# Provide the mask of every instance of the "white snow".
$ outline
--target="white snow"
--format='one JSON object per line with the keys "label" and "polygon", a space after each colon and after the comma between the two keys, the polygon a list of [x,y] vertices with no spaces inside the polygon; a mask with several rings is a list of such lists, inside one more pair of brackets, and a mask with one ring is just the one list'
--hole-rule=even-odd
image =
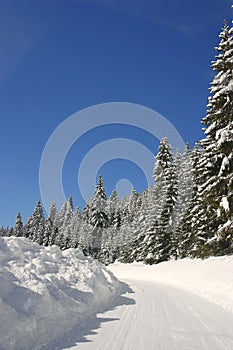
{"label": "white snow", "polygon": [[[232,267],[233,257],[224,257],[204,260],[191,260],[173,261],[153,266],[147,266],[140,264],[114,264],[109,266],[110,270],[114,272],[116,276],[128,284],[131,289],[124,297],[117,307],[97,315],[96,319],[92,320],[81,329],[72,333],[53,349],[80,350],[141,350],[150,349],[155,350],[159,349],[168,350],[174,349],[179,350],[226,350],[233,349],[233,334],[232,330],[233,318],[233,313],[207,300],[208,299],[228,307],[228,301],[232,301]],[[221,301],[222,296],[225,302]]]}
{"label": "white snow", "polygon": [[225,212],[229,212],[230,209],[228,200],[226,196],[223,196],[221,200],[220,205],[221,206],[224,208]]}
{"label": "white snow", "polygon": [[119,284],[115,277],[103,265],[92,259],[84,257],[77,249],[71,249],[61,252],[59,248],[55,246],[45,248],[24,238],[11,237],[7,238],[0,237],[0,350],[37,350],[49,343],[62,337],[67,331],[81,323],[91,315],[104,308],[119,292]]}
{"label": "white snow", "polygon": [[222,161],[221,167],[219,172],[218,176],[221,176],[226,169],[229,168],[230,162],[227,156],[225,156]]}
{"label": "white snow", "polygon": [[[139,263],[127,264],[114,263],[107,268],[97,262],[84,256],[76,249],[69,249],[63,252],[56,247],[42,247],[23,238],[0,238],[0,350],[53,350],[57,349],[102,350],[180,349],[216,350],[233,348],[233,256],[215,257],[204,260],[194,259],[187,259],[166,262],[151,266]],[[125,284],[117,281],[113,274]]]}
{"label": "white snow", "polygon": [[233,256],[224,256],[220,257],[211,257],[205,260],[199,259],[190,259],[174,260],[150,266],[141,263],[125,264],[117,263],[110,265],[109,269],[121,280],[127,280],[136,278],[145,281],[153,281],[181,288],[196,294],[210,301],[219,305],[225,309],[233,313]]}

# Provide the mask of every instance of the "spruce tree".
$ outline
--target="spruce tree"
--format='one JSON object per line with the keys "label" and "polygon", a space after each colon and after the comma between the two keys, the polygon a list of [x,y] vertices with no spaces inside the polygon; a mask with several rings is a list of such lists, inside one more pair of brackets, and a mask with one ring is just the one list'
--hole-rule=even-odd
{"label": "spruce tree", "polygon": [[70,243],[70,247],[75,248],[77,248],[79,244],[80,235],[81,219],[81,212],[79,208],[80,207],[77,207],[75,213],[73,217],[70,225],[71,227]]}
{"label": "spruce tree", "polygon": [[38,201],[36,205],[35,209],[32,215],[28,220],[26,227],[27,235],[27,237],[41,245],[43,244],[44,233],[45,225],[45,219],[43,214],[43,210],[40,201]]}
{"label": "spruce tree", "polygon": [[68,202],[72,212],[73,212],[74,207],[73,200],[72,196],[71,195],[68,199]]}
{"label": "spruce tree", "polygon": [[210,86],[210,96],[208,100],[208,108],[206,116],[202,121],[205,127],[204,132],[206,137],[201,142],[203,153],[200,163],[200,168],[205,169],[200,175],[202,182],[199,191],[199,196],[201,200],[199,204],[199,217],[201,217],[196,228],[198,232],[202,232],[202,241],[198,241],[197,256],[203,256],[216,255],[233,252],[233,222],[232,224],[233,203],[233,99],[233,28],[229,29],[226,22],[220,34],[220,43],[216,50],[219,54],[216,56],[217,60],[212,63],[212,69],[217,72]]}
{"label": "spruce tree", "polygon": [[189,175],[191,190],[190,198],[188,200],[187,206],[185,211],[176,229],[178,235],[179,233],[179,239],[177,244],[178,254],[179,257],[182,258],[189,256],[191,257],[195,255],[196,242],[198,238],[196,232],[194,228],[196,224],[196,220],[199,220],[198,215],[199,207],[197,203],[201,202],[199,201],[198,190],[200,182],[200,175],[199,162],[201,155],[200,150],[196,144],[193,149],[190,153],[190,159],[191,167]]}
{"label": "spruce tree", "polygon": [[50,218],[49,217],[46,221],[45,219],[45,226],[44,231],[43,240],[42,244],[45,246],[53,245],[51,244],[52,240],[52,232],[53,232],[52,230],[53,226],[52,222]]}
{"label": "spruce tree", "polygon": [[104,186],[104,182],[102,177],[100,174],[97,185],[95,189],[94,197],[92,201],[89,205],[90,205],[89,223],[93,227],[92,232],[92,240],[91,249],[93,257],[97,258],[100,252],[103,231],[109,226],[109,220],[107,212],[107,198]]}
{"label": "spruce tree", "polygon": [[[109,226],[118,226],[119,228],[120,223],[119,202],[118,195],[116,191],[117,190],[113,190],[110,196],[107,201],[107,209],[109,221]],[[119,223],[118,221],[119,218]],[[118,215],[119,213],[119,217]]]}
{"label": "spruce tree", "polygon": [[148,188],[141,196],[142,204],[141,202],[140,211],[141,211],[138,217],[137,223],[138,227],[138,234],[136,239],[131,246],[130,261],[145,261],[146,257],[150,255],[154,245],[156,232],[155,231],[156,222],[157,218],[156,205],[156,191],[154,186]]}
{"label": "spruce tree", "polygon": [[49,217],[52,223],[54,222],[56,217],[57,213],[56,203],[54,202],[52,202],[49,212]]}
{"label": "spruce tree", "polygon": [[177,194],[175,189],[174,182],[175,177],[173,160],[173,156],[171,152],[171,146],[166,137],[161,140],[159,147],[153,174],[155,182],[155,188],[157,199],[155,207],[157,218],[154,223],[154,227],[151,234],[148,236],[147,249],[147,255],[145,261],[147,263],[157,263],[168,259],[171,246],[171,235],[173,227],[172,216]]}
{"label": "spruce tree", "polygon": [[82,251],[85,256],[88,256],[92,254],[92,235],[93,227],[85,220],[87,219],[82,218],[79,229],[79,235],[78,244],[78,248]]}
{"label": "spruce tree", "polygon": [[92,204],[92,210],[90,221],[91,225],[95,228],[99,228],[97,227],[103,228],[108,227],[109,223],[109,219],[107,213],[107,197],[105,192],[104,183],[102,176],[100,174],[98,181],[95,191],[94,198]]}
{"label": "spruce tree", "polygon": [[23,224],[22,220],[21,215],[19,212],[17,215],[14,231],[14,235],[17,237],[22,237],[24,234]]}
{"label": "spruce tree", "polygon": [[181,257],[181,246],[183,238],[182,231],[182,226],[184,222],[186,225],[186,220],[185,218],[190,209],[191,197],[192,199],[194,185],[193,180],[193,174],[192,157],[192,153],[188,144],[186,144],[184,151],[185,152],[181,155],[178,151],[174,162],[175,175],[174,182],[174,188],[177,196],[173,212],[173,216],[172,220],[173,222],[173,226],[171,238],[171,245],[170,254],[171,258],[177,259]]}
{"label": "spruce tree", "polygon": [[71,229],[73,217],[73,203],[71,197],[70,197],[67,202],[64,202],[62,206],[59,214],[55,218],[54,225],[58,228],[58,232],[55,243],[62,249],[66,249],[70,247],[71,239]]}

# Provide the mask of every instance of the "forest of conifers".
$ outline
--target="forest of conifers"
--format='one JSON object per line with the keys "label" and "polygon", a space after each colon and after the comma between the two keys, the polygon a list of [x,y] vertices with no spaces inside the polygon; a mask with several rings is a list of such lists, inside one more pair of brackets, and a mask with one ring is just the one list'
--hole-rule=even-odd
{"label": "forest of conifers", "polygon": [[115,190],[108,199],[105,192],[103,177],[99,177],[94,196],[88,200],[81,213],[78,207],[74,213],[72,197],[67,200],[58,212],[55,202],[51,205],[49,217],[45,219],[40,201],[24,226],[19,212],[14,228],[0,228],[0,235],[5,236],[13,235],[26,237],[38,243],[46,246],[56,244],[62,249],[73,248],[79,248],[85,255],[89,255],[107,264],[117,260],[124,262],[140,261],[151,264],[172,259],[177,259],[187,257],[198,257],[202,258],[233,253],[233,29],[225,23],[220,35],[220,43],[216,49],[217,53],[216,59],[212,64],[215,75],[211,84],[206,115],[202,120],[204,127],[204,138],[191,149],[187,145],[182,155],[178,152],[174,154],[168,139],[164,137],[160,142],[153,172],[154,184],[139,195],[134,189],[128,198],[119,199]]}

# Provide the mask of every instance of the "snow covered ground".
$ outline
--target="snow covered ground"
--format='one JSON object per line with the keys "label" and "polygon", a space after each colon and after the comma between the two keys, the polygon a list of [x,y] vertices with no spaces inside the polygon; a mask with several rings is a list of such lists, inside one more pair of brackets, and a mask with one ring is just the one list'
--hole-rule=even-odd
{"label": "snow covered ground", "polygon": [[197,294],[211,302],[218,304],[227,310],[233,313],[233,256],[224,256],[220,257],[211,257],[205,260],[197,259],[185,259],[174,261],[163,262],[159,264],[150,266],[141,263],[127,264],[121,264],[117,263],[110,265],[109,269],[121,280],[128,280],[136,278],[143,281],[154,281],[184,289],[193,293]]}
{"label": "snow covered ground", "polygon": [[[233,348],[233,256],[194,260],[186,259],[178,261],[170,261],[151,266],[147,266],[139,263],[129,264],[116,263],[106,268],[99,263],[83,256],[78,250],[71,249],[62,252],[56,247],[42,247],[23,238],[0,238],[0,350],[62,350],[66,349],[91,350],[143,350],[147,349],[180,350],[228,350]],[[118,282],[113,274],[123,282]]]}
{"label": "snow covered ground", "polygon": [[78,330],[79,336],[73,332],[56,347],[48,348],[50,350],[60,349],[73,350],[191,350],[229,350],[233,349],[233,314],[226,311],[217,305],[209,302],[203,298],[184,290],[179,289],[153,281],[128,280],[133,292],[125,295],[126,299],[125,304],[119,306],[114,309],[97,315],[96,319],[90,321],[86,326]]}
{"label": "snow covered ground", "polygon": [[99,263],[83,256],[78,250],[70,249],[62,253],[58,247],[42,247],[23,238],[9,237],[11,238],[0,238],[0,350],[37,350],[57,339],[63,337],[70,329],[84,321],[88,317],[98,311],[103,311],[119,292],[120,285],[115,277]]}
{"label": "snow covered ground", "polygon": [[103,313],[98,314],[96,318],[90,319],[88,323],[78,330],[79,335],[77,338],[77,332],[72,332],[53,349],[80,350],[190,350],[228,350],[233,349],[233,312],[229,312],[232,308],[233,294],[232,290],[233,270],[233,257],[221,257],[204,260],[193,260],[171,261],[152,266],[146,266],[142,264],[113,264],[108,267],[119,278],[130,286],[131,291],[124,295],[125,300],[115,308]]}

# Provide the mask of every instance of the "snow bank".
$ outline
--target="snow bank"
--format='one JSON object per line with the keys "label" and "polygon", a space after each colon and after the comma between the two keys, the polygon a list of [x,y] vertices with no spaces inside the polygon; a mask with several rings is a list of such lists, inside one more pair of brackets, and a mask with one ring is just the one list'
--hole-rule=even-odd
{"label": "snow bank", "polygon": [[58,247],[42,247],[23,238],[17,238],[13,237],[7,238],[0,237],[0,350],[16,350],[39,349],[50,342],[60,338],[76,325],[81,323],[92,314],[101,309],[119,292],[119,284],[115,277],[103,265],[92,259],[85,257],[76,249],[71,249],[61,252]]}
{"label": "snow bank", "polygon": [[229,311],[233,312],[233,256],[224,256],[222,257],[212,257],[204,260],[198,259],[185,259],[174,261],[170,261],[151,266],[140,263],[126,264],[115,263],[108,268],[120,279],[125,280],[136,279],[156,281],[172,285],[186,289],[198,294],[211,302],[215,303],[220,305]]}

